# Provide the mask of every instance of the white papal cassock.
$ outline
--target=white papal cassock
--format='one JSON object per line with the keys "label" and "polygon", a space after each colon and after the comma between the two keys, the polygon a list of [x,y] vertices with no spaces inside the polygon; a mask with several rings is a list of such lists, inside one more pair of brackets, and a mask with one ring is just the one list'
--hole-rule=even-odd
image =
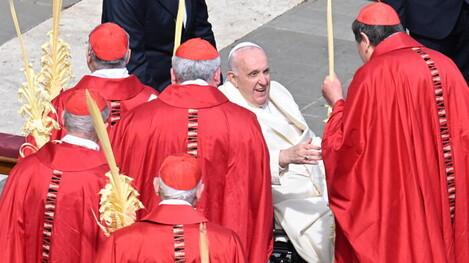
{"label": "white papal cassock", "polygon": [[320,145],[320,138],[315,136],[306,123],[297,105],[289,91],[278,82],[271,81],[269,99],[265,107],[257,107],[250,104],[246,101],[236,87],[235,88],[231,82],[227,81],[218,88],[227,96],[229,100],[255,113],[262,129],[263,134],[269,149],[272,178],[272,187],[275,217],[276,223],[282,226],[297,251],[307,262],[332,262],[333,252],[333,228],[334,220],[328,205],[323,163],[321,162],[317,165],[303,165],[291,164],[283,170],[279,165],[279,156],[280,150],[285,149],[312,138],[314,144]]}

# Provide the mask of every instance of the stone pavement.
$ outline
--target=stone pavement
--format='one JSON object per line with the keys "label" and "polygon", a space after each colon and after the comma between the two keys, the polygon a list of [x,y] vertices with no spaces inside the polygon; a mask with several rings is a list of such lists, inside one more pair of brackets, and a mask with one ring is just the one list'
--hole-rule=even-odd
{"label": "stone pavement", "polygon": [[[320,89],[323,80],[328,71],[325,8],[326,0],[307,0],[286,12],[282,12],[302,1],[281,0],[282,6],[269,6],[274,0],[259,0],[265,2],[265,10],[245,9],[253,13],[248,16],[243,8],[249,8],[250,1],[238,0],[207,0],[211,22],[220,47],[224,47],[221,52],[224,64],[229,50],[235,43],[248,40],[259,44],[264,47],[270,59],[272,78],[284,84],[293,94],[312,129],[318,134],[322,134],[323,123],[326,113]],[[0,77],[2,81],[0,88],[0,104],[3,108],[0,112],[0,132],[14,133],[19,134],[23,121],[17,113],[19,105],[16,101],[16,91],[24,77],[17,72],[21,67],[17,40],[13,39],[0,46]],[[336,72],[346,87],[357,67],[361,64],[351,30],[351,24],[360,7],[367,2],[363,0],[333,0],[335,34]],[[75,76],[74,81],[87,72],[83,57],[86,47],[86,34],[100,21],[101,0],[83,0],[62,13],[63,38],[72,45],[73,69]],[[50,11],[49,0],[15,0],[19,14],[21,9],[27,14],[19,17],[23,30],[47,18]],[[37,65],[39,57],[38,47],[32,50],[33,45],[42,44],[45,40],[45,34],[51,25],[42,23],[26,34],[26,41],[33,64]],[[8,1],[4,0],[0,2],[1,27],[0,44],[12,37],[13,28],[9,19]],[[225,8],[240,4],[233,12],[245,16],[231,15],[227,17],[217,16],[218,10],[212,9],[210,3],[215,1],[226,4]],[[243,32],[238,25],[240,19],[248,19],[252,25],[243,27]],[[222,28],[220,20],[235,19]],[[65,0],[64,6],[72,4],[77,0]]]}
{"label": "stone pavement", "polygon": [[[16,11],[19,19],[22,26],[22,30],[27,31],[29,30],[38,24],[51,17],[51,12],[52,0],[14,0]],[[8,0],[2,0],[0,3],[0,15],[3,19],[0,20],[0,44],[2,44],[16,36],[15,30],[13,24],[10,13],[9,2]],[[63,8],[65,9],[75,4],[78,0],[63,0]]]}

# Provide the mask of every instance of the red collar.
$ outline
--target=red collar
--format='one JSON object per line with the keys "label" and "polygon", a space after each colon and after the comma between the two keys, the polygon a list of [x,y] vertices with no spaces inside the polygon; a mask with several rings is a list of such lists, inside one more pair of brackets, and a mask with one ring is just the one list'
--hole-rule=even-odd
{"label": "red collar", "polygon": [[191,206],[185,205],[174,205],[164,204],[160,205],[143,218],[142,221],[151,222],[162,224],[170,225],[181,224],[194,224],[208,221],[204,216],[197,211]]}
{"label": "red collar", "polygon": [[165,103],[175,107],[184,108],[192,108],[196,109],[213,107],[228,102],[228,100],[223,93],[219,91],[216,87],[211,86],[191,85],[180,85],[174,84],[169,86],[160,94],[161,95],[157,98]]}
{"label": "red collar", "polygon": [[374,58],[393,51],[395,50],[407,48],[417,47],[421,47],[424,46],[405,33],[401,32],[392,35],[387,38],[377,45],[370,59],[370,60]]}
{"label": "red collar", "polygon": [[91,169],[106,164],[105,156],[102,152],[92,150],[82,147],[66,143],[49,142],[42,147],[34,156],[42,163],[52,169],[63,171],[79,171]]}
{"label": "red collar", "polygon": [[116,78],[118,79],[95,77],[97,76],[86,75],[74,86],[77,88],[86,88],[98,91],[100,95],[108,101],[117,100],[126,100],[130,99],[134,97],[141,92],[144,86],[138,79],[135,75],[131,75],[125,78]]}

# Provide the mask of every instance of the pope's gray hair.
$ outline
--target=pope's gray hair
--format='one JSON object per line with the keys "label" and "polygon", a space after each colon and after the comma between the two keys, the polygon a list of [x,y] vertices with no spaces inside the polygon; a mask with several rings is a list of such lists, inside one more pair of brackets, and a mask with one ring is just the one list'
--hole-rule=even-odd
{"label": "pope's gray hair", "polygon": [[[81,134],[88,139],[96,141],[97,137],[93,124],[91,115],[86,115],[82,116],[80,115],[76,115],[66,111],[64,111],[64,127],[66,128],[67,132],[71,133],[76,132]],[[105,123],[109,116],[109,108],[106,106],[104,110],[100,112],[102,117]]]}
{"label": "pope's gray hair", "polygon": [[207,82],[209,82],[213,80],[215,73],[220,66],[220,56],[212,60],[191,60],[173,56],[172,59],[172,67],[174,71],[177,82],[180,83],[191,80],[201,79]]}

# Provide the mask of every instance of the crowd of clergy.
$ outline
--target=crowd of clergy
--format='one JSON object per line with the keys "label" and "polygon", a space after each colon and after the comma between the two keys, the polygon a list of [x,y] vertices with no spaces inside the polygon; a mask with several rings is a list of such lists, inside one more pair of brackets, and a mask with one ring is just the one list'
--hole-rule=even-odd
{"label": "crowd of clergy", "polygon": [[[449,58],[419,43],[406,33],[395,10],[383,3],[369,3],[361,9],[352,26],[359,54],[364,63],[356,72],[345,99],[339,78],[334,75],[325,77],[322,87],[324,98],[332,109],[321,139],[311,131],[288,88],[271,79],[267,54],[261,46],[251,42],[239,43],[223,58],[211,43],[201,38],[191,38],[181,44],[171,58],[170,83],[161,92],[144,84],[126,68],[131,56],[129,34],[119,25],[109,22],[97,26],[89,35],[86,59],[90,72],[73,87],[63,90],[52,102],[56,112],[52,116],[61,126],[52,132],[50,142],[21,159],[10,173],[0,200],[0,262],[234,262],[267,263],[274,249],[274,229],[282,229],[304,263],[388,263],[392,262],[469,263],[469,89],[460,71]],[[103,226],[101,196],[111,177],[106,174],[112,168],[104,153],[86,97],[91,97],[106,125],[116,162],[121,173],[129,177],[143,207],[137,211],[135,223],[108,233]],[[221,59],[228,60],[229,70],[221,73]],[[28,137],[28,144],[34,144],[34,138]]]}

